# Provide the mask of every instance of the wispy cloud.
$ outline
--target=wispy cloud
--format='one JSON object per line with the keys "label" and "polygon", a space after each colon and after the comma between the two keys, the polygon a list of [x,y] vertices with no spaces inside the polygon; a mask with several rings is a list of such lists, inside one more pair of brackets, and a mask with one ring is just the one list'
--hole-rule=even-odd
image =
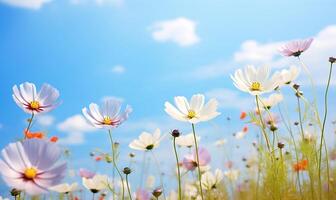
{"label": "wispy cloud", "polygon": [[215,98],[218,100],[220,108],[231,109],[235,109],[243,111],[243,110],[247,110],[253,107],[253,103],[252,99],[246,96],[242,95],[243,94],[236,90],[232,90],[224,88],[217,88],[209,91],[205,93],[206,96],[210,98]]}
{"label": "wispy cloud", "polygon": [[169,42],[167,41],[173,42],[183,47],[194,45],[200,41],[200,39],[196,32],[196,29],[197,23],[189,19],[182,17],[175,19],[157,22],[152,25],[151,27],[152,31],[153,29],[152,36],[156,41],[161,42]]}
{"label": "wispy cloud", "polygon": [[52,115],[39,115],[36,117],[36,121],[38,125],[45,127],[50,126],[54,123],[55,119]]}
{"label": "wispy cloud", "polygon": [[111,72],[115,74],[121,74],[125,73],[126,69],[124,66],[120,65],[116,65],[111,68]]}
{"label": "wispy cloud", "polygon": [[[239,67],[242,67],[248,64],[259,65],[268,65],[274,68],[279,68],[288,67],[293,64],[300,65],[297,60],[291,59],[293,58],[283,57],[279,54],[278,50],[280,46],[289,41],[279,41],[266,43],[262,43],[255,40],[247,40],[242,43],[239,50],[233,54],[232,59],[227,61],[222,61],[196,68],[192,74],[193,78],[202,79],[207,79],[226,76],[235,69]],[[327,77],[328,69],[328,58],[331,56],[335,56],[336,46],[336,25],[330,25],[323,29],[313,37],[314,41],[309,49],[301,55],[302,59],[307,65],[312,74],[314,79],[318,85],[325,85],[325,77]],[[335,80],[332,84],[336,84]]]}
{"label": "wispy cloud", "polygon": [[107,100],[117,100],[122,102],[125,100],[121,97],[111,96],[105,96],[101,98],[102,103],[103,102]]}
{"label": "wispy cloud", "polygon": [[0,0],[0,2],[7,4],[11,6],[19,7],[29,9],[37,10],[41,8],[44,4],[49,2],[52,0]]}
{"label": "wispy cloud", "polygon": [[110,5],[116,7],[122,7],[124,5],[125,1],[123,0],[70,0],[70,3],[74,5],[79,5],[94,4],[100,6]]}
{"label": "wispy cloud", "polygon": [[87,122],[84,118],[83,116],[78,114],[79,115],[74,115],[66,119],[62,122],[57,125],[58,130],[59,130],[68,134],[65,138],[61,138],[59,142],[63,144],[80,144],[84,143],[85,139],[84,134],[86,133],[95,131],[96,129],[89,124]]}
{"label": "wispy cloud", "polygon": [[95,0],[95,2],[99,5],[112,5],[118,7],[120,7],[124,5],[124,0]]}

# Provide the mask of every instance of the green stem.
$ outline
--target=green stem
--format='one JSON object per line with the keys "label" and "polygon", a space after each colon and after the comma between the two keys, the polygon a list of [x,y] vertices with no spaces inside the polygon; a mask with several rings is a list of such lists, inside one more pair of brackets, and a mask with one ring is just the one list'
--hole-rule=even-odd
{"label": "green stem", "polygon": [[299,114],[300,129],[302,140],[303,142],[304,140],[304,133],[303,126],[302,117],[301,110],[300,101],[300,97],[297,97],[298,114]]}
{"label": "green stem", "polygon": [[143,153],[142,166],[140,178],[140,188],[142,188],[143,182],[145,181],[143,181],[145,173],[145,169],[146,159],[146,153],[148,152],[145,152]]}
{"label": "green stem", "polygon": [[[281,110],[280,104],[279,103],[278,107],[281,118],[281,119],[284,123],[287,129],[290,134],[291,138],[293,142],[295,152],[296,162],[297,164],[299,161],[299,160],[297,148],[295,140],[292,129],[291,124],[292,124],[289,117],[288,116],[287,104],[285,104],[285,112],[288,120],[287,125],[285,119]],[[297,180],[300,194],[301,199],[303,200],[303,195],[300,180],[300,175],[299,171],[296,172],[297,176]]]}
{"label": "green stem", "polygon": [[110,129],[108,130],[109,136],[109,137],[111,145],[112,155],[112,159],[113,165],[119,175],[121,180],[122,192],[122,199],[124,200],[124,181],[122,176],[117,166],[115,159],[115,155],[113,146],[113,142],[111,130]]}
{"label": "green stem", "polygon": [[[322,148],[324,136],[325,127],[328,111],[328,92],[330,84],[332,72],[333,63],[331,63],[330,68],[327,85],[324,97],[324,107],[325,105],[324,112],[325,110],[324,115],[322,127],[321,133],[321,137],[319,149],[319,154],[318,171],[319,177],[321,177],[321,170],[322,152]],[[322,186],[321,180],[320,179],[319,183],[320,189]],[[329,188],[329,181],[328,183],[328,190]],[[328,178],[329,180],[329,175]],[[320,196],[321,198],[321,193]]]}
{"label": "green stem", "polygon": [[[164,189],[164,185],[163,180],[162,173],[161,169],[160,164],[157,159],[153,151],[151,151],[153,157],[156,165],[158,169],[159,173],[160,181],[161,188]],[[166,196],[164,190],[163,191],[163,195],[165,200],[166,200]]]}
{"label": "green stem", "polygon": [[266,141],[266,144],[269,152],[271,153],[270,141],[269,140],[267,136],[267,134],[265,130],[265,125],[262,118],[259,104],[258,95],[254,96],[256,97],[256,103],[259,117],[261,125],[262,132]]}
{"label": "green stem", "polygon": [[199,154],[197,140],[195,130],[195,126],[192,122],[192,128],[194,139],[196,153],[196,157],[198,172],[198,177],[200,189],[201,199],[204,200],[203,193],[201,178],[201,172],[199,162]]}
{"label": "green stem", "polygon": [[[34,112],[32,112],[30,119],[29,117],[28,125],[25,131],[26,132],[28,132],[30,129],[32,125],[32,123],[34,116]],[[25,133],[24,139],[27,139],[27,137]]]}
{"label": "green stem", "polygon": [[126,177],[126,183],[129,196],[130,200],[132,200],[132,197],[129,185],[128,176],[127,174]]}
{"label": "green stem", "polygon": [[176,148],[176,137],[173,138],[173,143],[174,151],[176,159],[178,176],[178,200],[182,200],[182,193],[181,184],[180,169],[178,155]]}

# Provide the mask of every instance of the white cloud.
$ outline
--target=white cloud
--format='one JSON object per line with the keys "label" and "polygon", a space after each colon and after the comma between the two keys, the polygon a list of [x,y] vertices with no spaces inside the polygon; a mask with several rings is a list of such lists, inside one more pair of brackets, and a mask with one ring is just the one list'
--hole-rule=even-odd
{"label": "white cloud", "polygon": [[118,7],[120,7],[124,5],[124,0],[95,0],[96,4],[99,5],[112,5]]}
{"label": "white cloud", "polygon": [[123,74],[126,70],[126,68],[124,66],[120,65],[115,65],[117,66],[113,66],[111,69],[111,72],[117,74]]}
{"label": "white cloud", "polygon": [[209,91],[205,93],[206,96],[210,98],[215,98],[218,100],[220,108],[232,109],[232,108],[243,111],[249,110],[253,105],[253,98],[241,95],[243,93],[241,93],[237,90],[232,90],[224,88],[218,88]]}
{"label": "white cloud", "polygon": [[95,4],[99,6],[110,5],[116,7],[122,7],[124,4],[125,3],[124,0],[70,0],[70,3],[74,5],[78,5],[91,4]]}
{"label": "white cloud", "polygon": [[242,43],[240,51],[239,51],[234,54],[234,61],[237,62],[248,62],[252,63],[256,62],[260,63],[267,63],[272,61],[277,54],[278,56],[278,49],[282,44],[283,46],[284,42],[278,42],[263,44],[259,44],[257,41],[253,40],[249,40]]}
{"label": "white cloud", "polygon": [[52,0],[0,0],[0,2],[2,2],[12,6],[20,7],[30,9],[37,10],[41,8],[44,4],[49,2]]}
{"label": "white cloud", "polygon": [[179,45],[184,47],[193,45],[199,42],[200,39],[196,33],[196,26],[197,24],[193,21],[189,19],[181,17],[172,20],[162,21],[160,21],[156,23],[152,26],[153,31],[152,33],[152,37],[157,41],[161,42],[165,42],[169,41],[177,43]]}
{"label": "white cloud", "polygon": [[107,100],[117,100],[122,102],[125,100],[123,98],[114,96],[105,96],[101,98],[102,103],[103,102]]}
{"label": "white cloud", "polygon": [[95,131],[96,129],[89,124],[87,122],[84,118],[83,116],[78,114],[79,115],[75,115],[68,118],[57,126],[58,130],[68,133],[67,137],[63,138],[62,138],[58,141],[63,144],[80,144],[84,143],[84,134],[86,133]]}
{"label": "white cloud", "polygon": [[48,126],[52,125],[54,123],[55,119],[53,116],[49,115],[38,115],[36,119],[36,122],[41,126],[47,127]]}
{"label": "white cloud", "polygon": [[[191,73],[192,78],[201,79],[207,79],[226,75],[232,70],[232,66],[230,66],[230,64],[224,61],[219,61],[217,62],[197,68]],[[186,75],[182,76],[185,77],[185,76]]]}
{"label": "white cloud", "polygon": [[[247,40],[242,43],[239,51],[235,52],[231,60],[227,62],[223,61],[197,68],[193,73],[193,78],[204,79],[214,78],[216,77],[225,76],[229,77],[228,74],[238,67],[243,67],[248,64],[259,65],[268,65],[274,68],[279,68],[288,67],[293,64],[300,65],[296,59],[281,56],[278,51],[279,47],[289,41],[282,41],[263,43],[253,40]],[[326,82],[326,78],[328,74],[329,67],[328,58],[331,56],[335,56],[336,48],[336,25],[331,25],[326,27],[314,36],[313,35],[314,40],[311,46],[307,51],[303,53],[301,57],[313,75],[314,79],[318,85],[324,85]],[[333,84],[336,84],[336,79],[333,79]],[[306,77],[302,76],[301,78],[307,79]]]}

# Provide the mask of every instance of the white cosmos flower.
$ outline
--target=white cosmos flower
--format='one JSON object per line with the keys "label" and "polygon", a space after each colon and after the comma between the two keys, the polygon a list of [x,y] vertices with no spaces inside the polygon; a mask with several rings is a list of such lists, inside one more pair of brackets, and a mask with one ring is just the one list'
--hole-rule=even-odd
{"label": "white cosmos flower", "polygon": [[[175,141],[178,146],[190,148],[194,146],[194,138],[192,133],[185,135],[181,135],[178,137],[176,137]],[[198,142],[199,142],[201,138],[200,136],[196,136],[197,143]]]}
{"label": "white cosmos flower", "polygon": [[311,142],[316,141],[317,137],[316,134],[315,134],[311,131],[306,130],[305,132],[304,130],[304,135],[303,136],[304,140],[309,141],[307,142]]}
{"label": "white cosmos flower", "polygon": [[221,170],[217,169],[216,168],[215,173],[208,171],[203,174],[201,179],[202,185],[205,189],[209,190],[217,188],[219,183],[221,182],[223,178],[223,174]]}
{"label": "white cosmos flower", "polygon": [[91,191],[92,193],[96,193],[100,191],[108,188],[109,182],[108,177],[105,175],[96,174],[93,178],[88,179],[86,178],[82,178],[82,182],[84,187]]}
{"label": "white cosmos flower", "polygon": [[161,133],[160,129],[156,129],[153,134],[146,132],[142,132],[138,139],[133,140],[129,145],[129,147],[136,150],[147,151],[153,150],[159,146],[161,139],[162,141]]}
{"label": "white cosmos flower", "polygon": [[196,198],[198,194],[198,190],[196,186],[190,183],[186,183],[184,189],[184,194],[188,197],[192,198]]}
{"label": "white cosmos flower", "polygon": [[287,83],[287,85],[291,83],[299,76],[300,72],[300,68],[297,67],[293,65],[288,69],[284,69],[280,71],[280,86],[282,85],[286,85]]}
{"label": "white cosmos flower", "polygon": [[220,114],[221,113],[217,112],[218,102],[214,99],[210,99],[208,103],[204,105],[204,99],[205,99],[204,95],[200,94],[197,94],[192,96],[190,102],[187,101],[186,97],[180,96],[178,96],[174,98],[176,107],[171,104],[172,103],[166,102],[165,103],[165,109],[166,113],[176,120],[189,122],[195,124],[199,122],[211,120]]}
{"label": "white cosmos flower", "polygon": [[125,111],[121,113],[120,113],[122,101],[115,99],[105,99],[102,106],[100,108],[97,104],[93,103],[90,104],[88,110],[86,107],[82,109],[82,112],[85,117],[94,127],[99,128],[105,128],[109,129],[118,127],[121,124],[126,120],[127,120],[128,116],[132,111],[132,109],[128,104],[126,107]]}
{"label": "white cosmos flower", "polygon": [[37,94],[36,87],[33,83],[25,82],[18,87],[14,84],[13,91],[13,98],[17,105],[25,111],[26,113],[35,114],[45,113],[50,111],[55,108],[58,104],[57,102],[56,102],[59,96],[59,91],[48,84],[43,84],[39,92]]}
{"label": "white cosmos flower", "polygon": [[231,169],[229,170],[224,172],[224,175],[231,181],[236,181],[238,179],[240,172],[240,171],[235,169]]}
{"label": "white cosmos flower", "polygon": [[263,110],[268,109],[268,110],[270,109],[279,103],[283,100],[283,95],[281,94],[273,93],[275,94],[271,94],[268,98],[260,98],[260,103]]}
{"label": "white cosmos flower", "polygon": [[60,184],[49,188],[49,190],[55,191],[59,193],[68,193],[73,192],[77,189],[78,185],[77,183],[67,184],[69,183],[62,183],[64,184]]}
{"label": "white cosmos flower", "polygon": [[226,144],[227,142],[227,140],[225,139],[221,139],[217,140],[214,144],[216,145],[214,146],[220,147]]}
{"label": "white cosmos flower", "polygon": [[257,68],[256,68],[252,65],[248,65],[244,70],[240,69],[236,70],[233,77],[231,74],[231,78],[234,82],[234,84],[239,90],[250,93],[252,95],[259,95],[273,91],[279,85],[279,81],[280,77],[279,72],[274,73],[271,78],[270,75],[270,71],[269,67],[265,66]]}
{"label": "white cosmos flower", "polygon": [[178,195],[173,189],[169,194],[167,198],[167,200],[174,200],[178,199]]}

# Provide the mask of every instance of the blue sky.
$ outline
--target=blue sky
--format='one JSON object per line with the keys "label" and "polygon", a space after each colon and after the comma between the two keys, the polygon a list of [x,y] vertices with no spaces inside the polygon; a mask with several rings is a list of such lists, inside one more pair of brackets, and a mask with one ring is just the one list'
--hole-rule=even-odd
{"label": "blue sky", "polygon": [[[174,96],[181,95],[189,97],[195,93],[203,93],[210,97],[217,97],[220,101],[222,115],[212,122],[201,126],[203,135],[208,135],[205,130],[215,132],[209,137],[208,142],[221,137],[229,137],[231,133],[226,126],[226,116],[237,117],[241,110],[247,109],[252,101],[250,97],[237,91],[232,84],[228,75],[237,68],[249,64],[269,64],[276,68],[287,67],[291,64],[298,64],[296,60],[279,57],[276,50],[279,45],[289,40],[301,38],[314,37],[316,41],[303,57],[304,61],[310,66],[318,85],[318,92],[322,92],[328,67],[327,57],[336,55],[336,23],[334,9],[336,5],[335,1],[249,1],[188,1],[88,0],[56,0],[48,2],[41,0],[16,1],[12,0],[0,0],[0,104],[2,108],[0,112],[0,148],[19,137],[25,127],[25,120],[28,116],[17,107],[11,97],[13,85],[28,81],[32,82],[39,86],[43,83],[49,83],[60,90],[62,103],[59,107],[48,115],[50,123],[44,126],[37,122],[33,129],[38,130],[45,129],[69,143],[74,142],[66,138],[73,133],[82,135],[84,139],[82,143],[65,145],[73,151],[73,156],[85,155],[96,147],[108,150],[107,135],[100,130],[94,131],[76,126],[59,127],[68,119],[80,113],[82,108],[92,102],[99,102],[106,97],[122,98],[125,104],[131,104],[134,110],[128,122],[114,132],[116,139],[121,142],[122,154],[126,155],[129,151],[126,145],[143,130],[152,131],[158,126],[165,132],[178,126],[186,132],[190,131],[187,125],[175,122],[167,117],[162,106],[166,100],[172,101]],[[241,127],[241,122],[235,122],[230,129],[235,130]],[[85,163],[85,158],[73,164],[75,168]],[[335,86],[331,87],[331,97],[335,98]],[[303,84],[307,81],[302,76],[300,80]],[[167,143],[162,149],[171,147]]]}

